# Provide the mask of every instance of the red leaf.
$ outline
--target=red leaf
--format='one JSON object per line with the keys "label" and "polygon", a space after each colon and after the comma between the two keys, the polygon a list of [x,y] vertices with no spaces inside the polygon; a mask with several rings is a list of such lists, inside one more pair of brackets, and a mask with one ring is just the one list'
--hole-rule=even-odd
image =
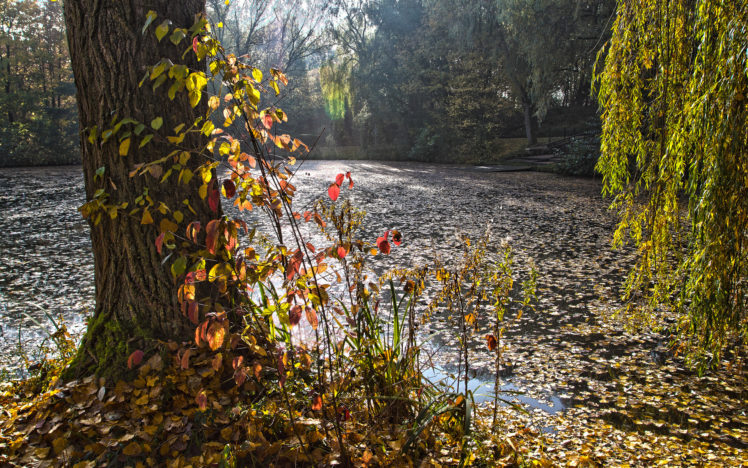
{"label": "red leaf", "polygon": [[339,195],[340,191],[340,186],[334,183],[329,186],[328,190],[328,194],[332,201],[336,201]]}
{"label": "red leaf", "polygon": [[347,251],[345,247],[343,246],[339,246],[337,249],[337,253],[339,258],[342,259],[347,255]]}
{"label": "red leaf", "polygon": [[196,402],[199,408],[204,411],[207,407],[207,396],[205,392],[205,390],[200,390],[195,399]]}
{"label": "red leaf", "polygon": [[492,334],[489,334],[485,336],[487,342],[487,346],[490,352],[497,348],[497,341],[496,337]]}
{"label": "red leaf", "polygon": [[220,201],[219,195],[219,191],[211,185],[211,187],[208,200],[210,209],[215,213],[218,209]]}
{"label": "red leaf", "polygon": [[198,324],[198,320],[199,316],[198,312],[199,310],[198,302],[196,301],[192,301],[189,305],[188,312],[188,316],[190,321],[194,324]]}
{"label": "red leaf", "polygon": [[127,364],[128,368],[131,369],[135,366],[139,365],[143,358],[144,354],[142,350],[136,350],[128,357]]}
{"label": "red leaf", "polygon": [[351,176],[351,172],[349,171],[350,172],[346,172],[345,176],[349,181],[349,189],[352,189],[354,185],[354,183]]}
{"label": "red leaf", "polygon": [[294,305],[289,311],[289,321],[292,327],[296,325],[300,322],[301,318],[301,313],[302,307],[299,305]]}
{"label": "red leaf", "polygon": [[402,235],[399,231],[395,230],[392,231],[392,236],[393,242],[395,246],[399,246],[402,242]]}
{"label": "red leaf", "polygon": [[301,250],[297,250],[293,256],[288,263],[286,276],[288,280],[291,280],[295,275],[299,273],[303,257]]}
{"label": "red leaf", "polygon": [[391,248],[390,243],[386,240],[381,241],[383,242],[378,242],[378,247],[381,253],[387,255],[391,252]]}
{"label": "red leaf", "polygon": [[156,239],[155,241],[155,245],[157,249],[158,254],[160,255],[162,251],[162,248],[164,239],[166,232],[162,232]]}
{"label": "red leaf", "polygon": [[307,319],[310,324],[315,331],[318,327],[318,317],[316,311],[310,307],[306,307],[305,311]]}
{"label": "red leaf", "polygon": [[198,42],[199,44],[198,36],[194,37],[192,43],[192,48],[195,53],[197,54],[198,52]]}
{"label": "red leaf", "polygon": [[391,231],[385,231],[384,236],[377,238],[376,243],[377,247],[382,253],[386,255],[390,253],[391,247],[388,241],[389,233]]}
{"label": "red leaf", "polygon": [[311,409],[314,411],[318,411],[322,409],[322,399],[319,395],[315,394],[312,398],[312,402]]}
{"label": "red leaf", "polygon": [[237,386],[241,386],[246,380],[247,376],[246,372],[244,368],[240,368],[235,372],[234,377]]}
{"label": "red leaf", "polygon": [[226,197],[229,198],[233,198],[236,193],[236,189],[235,185],[233,181],[226,179],[228,180],[224,180],[223,185],[224,192]]}
{"label": "red leaf", "polygon": [[345,176],[343,173],[341,173],[336,175],[335,184],[339,186],[343,183]]}
{"label": "red leaf", "polygon": [[208,224],[206,228],[206,246],[211,254],[215,254],[216,253],[218,237],[218,232],[219,220],[211,220]]}
{"label": "red leaf", "polygon": [[266,129],[271,129],[271,128],[273,124],[273,119],[271,115],[269,114],[265,114],[262,120],[262,122]]}

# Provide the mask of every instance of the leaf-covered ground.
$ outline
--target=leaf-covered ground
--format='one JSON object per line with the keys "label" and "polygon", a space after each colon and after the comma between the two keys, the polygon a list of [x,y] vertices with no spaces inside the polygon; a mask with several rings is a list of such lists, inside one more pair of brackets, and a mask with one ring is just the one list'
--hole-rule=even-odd
{"label": "leaf-covered ground", "polygon": [[[303,166],[294,183],[325,191],[330,174],[352,170],[357,189],[349,192],[355,204],[368,212],[364,237],[372,241],[386,229],[398,228],[406,238],[402,247],[386,258],[381,268],[422,264],[439,253],[449,260],[459,244],[458,231],[478,238],[489,225],[496,239],[511,238],[519,272],[527,270],[527,258],[533,258],[540,273],[537,310],[509,323],[504,345],[504,379],[538,401],[560,411],[552,414],[530,407],[530,417],[504,407],[500,435],[513,435],[518,450],[529,458],[557,465],[590,463],[605,466],[733,466],[748,465],[748,417],[744,347],[727,356],[720,370],[699,377],[668,351],[669,335],[656,333],[626,333],[621,323],[605,319],[606,314],[620,305],[616,301],[623,274],[630,263],[626,253],[608,249],[614,218],[599,195],[600,182],[533,173],[497,174],[448,165],[314,162]],[[82,313],[90,299],[91,267],[80,259],[89,255],[83,223],[75,210],[77,169],[51,169],[42,173],[0,172],[2,183],[17,188],[0,193],[0,218],[8,233],[0,241],[7,262],[0,264],[0,309],[3,362],[19,363],[13,356],[18,325],[25,331],[35,328],[20,312],[38,313],[32,302],[82,323]],[[48,406],[31,406],[17,413],[22,417],[34,408],[47,408],[52,419],[17,421],[14,427],[32,431],[22,437],[49,459],[55,455],[54,441],[73,429],[70,417],[46,424],[61,414],[80,414],[81,433],[98,434],[98,429],[82,424],[102,413],[102,428],[111,423],[107,452],[117,452],[137,441],[145,461],[155,448],[145,438],[118,440],[131,432],[151,437],[145,429],[158,418],[137,400],[166,384],[147,385],[143,388],[130,387],[124,401],[116,402],[116,382],[104,385],[104,400],[97,398],[103,385],[89,380],[46,399]],[[168,404],[184,401],[187,406],[164,409],[158,448],[173,435],[199,434],[217,445],[201,454],[175,449],[181,459],[219,454],[227,442],[220,435],[229,423],[201,426],[193,420],[198,411],[194,390],[216,388],[195,373],[181,400],[169,393]],[[456,352],[453,325],[446,317],[437,317],[422,326],[423,337],[437,332],[428,345],[436,363],[448,372],[455,372]],[[382,444],[366,442],[356,444],[360,464],[369,449],[374,464],[392,460],[398,438],[387,429]],[[491,360],[482,333],[475,333],[472,345],[473,367],[479,378],[492,383]],[[449,465],[455,454],[449,438],[434,437],[431,453],[436,463]],[[268,445],[294,443],[288,433],[273,428]],[[85,450],[84,439],[66,439],[63,451]],[[249,451],[257,459],[284,464],[277,454]],[[21,437],[3,431],[3,454]],[[9,422],[10,395],[6,392],[1,419]],[[321,441],[322,464],[332,446]],[[121,419],[109,421],[104,417],[110,407]],[[178,416],[185,424],[169,426],[164,422]],[[299,413],[309,423],[315,416]],[[69,184],[72,190],[51,190]],[[492,454],[499,442],[490,440]],[[488,415],[492,410],[486,406],[480,411]]]}
{"label": "leaf-covered ground", "polygon": [[[40,395],[26,394],[23,387],[6,386],[0,394],[3,418],[0,424],[0,466],[137,466],[201,467],[206,466],[328,466],[341,464],[341,443],[354,466],[453,466],[460,457],[458,432],[452,430],[448,419],[442,424],[436,419],[413,440],[403,421],[381,421],[373,424],[362,416],[366,409],[352,400],[342,402],[347,411],[338,415],[344,431],[341,439],[336,437],[332,426],[321,417],[321,409],[309,404],[308,394],[284,400],[273,385],[276,369],[260,356],[255,356],[255,373],[241,385],[236,385],[230,356],[205,351],[186,359],[168,351],[154,355],[122,380],[114,381],[89,377],[59,386]],[[473,446],[467,457],[473,461],[492,459],[492,463],[517,465],[515,446],[509,439],[495,437],[482,425],[487,445]]]}
{"label": "leaf-covered ground", "polygon": [[553,415],[535,410],[529,416],[505,410],[509,428],[527,425],[536,429],[530,442],[532,456],[546,456],[559,465],[579,460],[591,460],[603,466],[744,466],[748,464],[748,417],[745,357],[745,348],[741,360],[731,353],[718,371],[708,372],[701,377],[686,368],[681,358],[671,354],[663,343],[665,337],[649,334],[631,334],[620,331],[620,325],[601,321],[597,324],[585,324],[570,328],[562,334],[533,342],[530,350],[508,353],[515,364],[516,376],[531,393],[541,398],[549,392],[557,393],[568,408]]}

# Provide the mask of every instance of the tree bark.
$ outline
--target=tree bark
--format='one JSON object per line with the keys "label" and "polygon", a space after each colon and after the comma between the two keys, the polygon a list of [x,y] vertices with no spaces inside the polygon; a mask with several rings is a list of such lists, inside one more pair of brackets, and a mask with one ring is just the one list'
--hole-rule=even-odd
{"label": "tree bark", "polygon": [[[165,136],[178,124],[187,122],[188,126],[206,110],[205,99],[193,110],[185,93],[178,93],[173,102],[167,95],[168,83],[154,90],[148,81],[140,88],[139,83],[149,67],[165,57],[196,70],[205,68],[192,53],[182,54],[189,46],[188,39],[176,46],[166,37],[158,43],[152,28],[166,19],[172,20],[172,27],[191,28],[197,14],[204,14],[206,0],[65,0],[64,11],[68,42],[76,86],[81,132],[80,140],[87,201],[92,200],[96,191],[102,188],[110,194],[109,203],[129,202],[129,207],[114,219],[104,215],[99,224],[90,223],[95,270],[96,306],[76,359],[66,374],[68,378],[93,371],[103,376],[123,367],[128,354],[135,349],[147,348],[150,342],[159,339],[185,340],[194,335],[194,326],[181,314],[176,295],[176,286],[169,269],[171,262],[162,263],[162,256],[157,253],[154,242],[158,235],[159,213],[151,209],[155,224],[141,225],[141,215],[128,216],[136,198],[147,190],[152,200],[164,202],[171,210],[180,209],[185,216],[180,227],[197,220],[205,226],[209,220],[221,216],[220,205],[216,213],[197,194],[197,180],[187,185],[179,184],[173,176],[164,183],[150,175],[128,177],[134,165],[155,160],[168,154],[171,148],[158,137],[141,149],[137,149],[140,139],[134,135],[128,156],[119,156],[117,138],[112,138],[104,144],[88,142],[88,130],[95,126],[100,130],[111,127],[113,118],[131,117],[148,125],[156,117],[162,117],[164,122],[159,134]],[[159,16],[144,35],[141,31],[149,10],[154,10]],[[196,147],[202,142],[196,138],[184,144]],[[194,168],[201,163],[193,156],[188,166]],[[104,178],[96,177],[96,170],[105,167]],[[194,213],[182,204],[187,199]]]}

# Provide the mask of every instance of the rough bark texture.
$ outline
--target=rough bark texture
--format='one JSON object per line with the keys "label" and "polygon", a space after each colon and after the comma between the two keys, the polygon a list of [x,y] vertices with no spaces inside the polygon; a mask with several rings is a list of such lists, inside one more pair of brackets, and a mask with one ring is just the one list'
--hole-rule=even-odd
{"label": "rough bark texture", "polygon": [[[96,190],[103,189],[109,193],[111,202],[129,202],[132,208],[135,200],[146,188],[152,198],[184,213],[185,218],[180,227],[196,219],[204,224],[222,213],[211,212],[207,202],[197,196],[196,181],[187,186],[178,184],[174,176],[163,184],[151,176],[128,177],[135,163],[151,161],[169,154],[169,145],[154,141],[142,149],[137,149],[141,138],[133,137],[129,156],[119,156],[116,137],[103,144],[88,142],[88,129],[97,126],[100,131],[111,126],[113,117],[131,117],[148,124],[157,116],[163,117],[164,123],[159,132],[165,136],[179,123],[190,122],[205,111],[204,104],[191,109],[186,93],[179,93],[173,102],[167,96],[168,83],[152,91],[149,81],[138,87],[148,67],[165,57],[194,69],[203,69],[192,53],[181,55],[190,45],[189,38],[176,47],[165,37],[159,44],[152,30],[165,19],[171,19],[173,26],[189,28],[194,23],[195,15],[204,12],[205,0],[65,0],[64,12],[73,71],[76,82],[81,131],[81,149],[87,201],[91,200]],[[91,237],[95,264],[96,308],[71,372],[77,374],[93,371],[105,374],[123,366],[128,353],[135,349],[148,346],[149,339],[188,339],[195,328],[181,313],[176,298],[176,286],[169,270],[170,262],[163,264],[154,244],[160,219],[157,211],[153,210],[155,224],[141,226],[139,217],[122,213],[114,220],[105,215],[99,225],[91,225]],[[145,34],[141,33],[148,10],[154,10],[159,16]],[[106,167],[105,178],[94,178],[99,167]],[[181,202],[187,198],[197,214],[191,213]],[[191,164],[195,166],[200,162],[193,156]]]}

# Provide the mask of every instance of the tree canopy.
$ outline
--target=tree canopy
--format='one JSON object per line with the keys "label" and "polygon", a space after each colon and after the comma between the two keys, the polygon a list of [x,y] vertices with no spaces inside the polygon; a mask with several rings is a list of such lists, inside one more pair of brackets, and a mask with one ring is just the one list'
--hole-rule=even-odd
{"label": "tree canopy", "polygon": [[748,325],[746,310],[748,295],[748,147],[746,95],[748,91],[748,3],[741,0],[682,0],[653,2],[642,0],[621,0],[612,37],[598,82],[603,113],[602,155],[597,167],[604,177],[604,194],[614,197],[612,205],[622,217],[615,237],[619,246],[628,237],[638,247],[638,262],[628,279],[627,290],[629,299],[646,298],[653,309],[660,307],[676,308],[682,317],[678,326],[696,347],[692,349],[697,360],[719,356],[721,348],[736,337],[745,341]]}

